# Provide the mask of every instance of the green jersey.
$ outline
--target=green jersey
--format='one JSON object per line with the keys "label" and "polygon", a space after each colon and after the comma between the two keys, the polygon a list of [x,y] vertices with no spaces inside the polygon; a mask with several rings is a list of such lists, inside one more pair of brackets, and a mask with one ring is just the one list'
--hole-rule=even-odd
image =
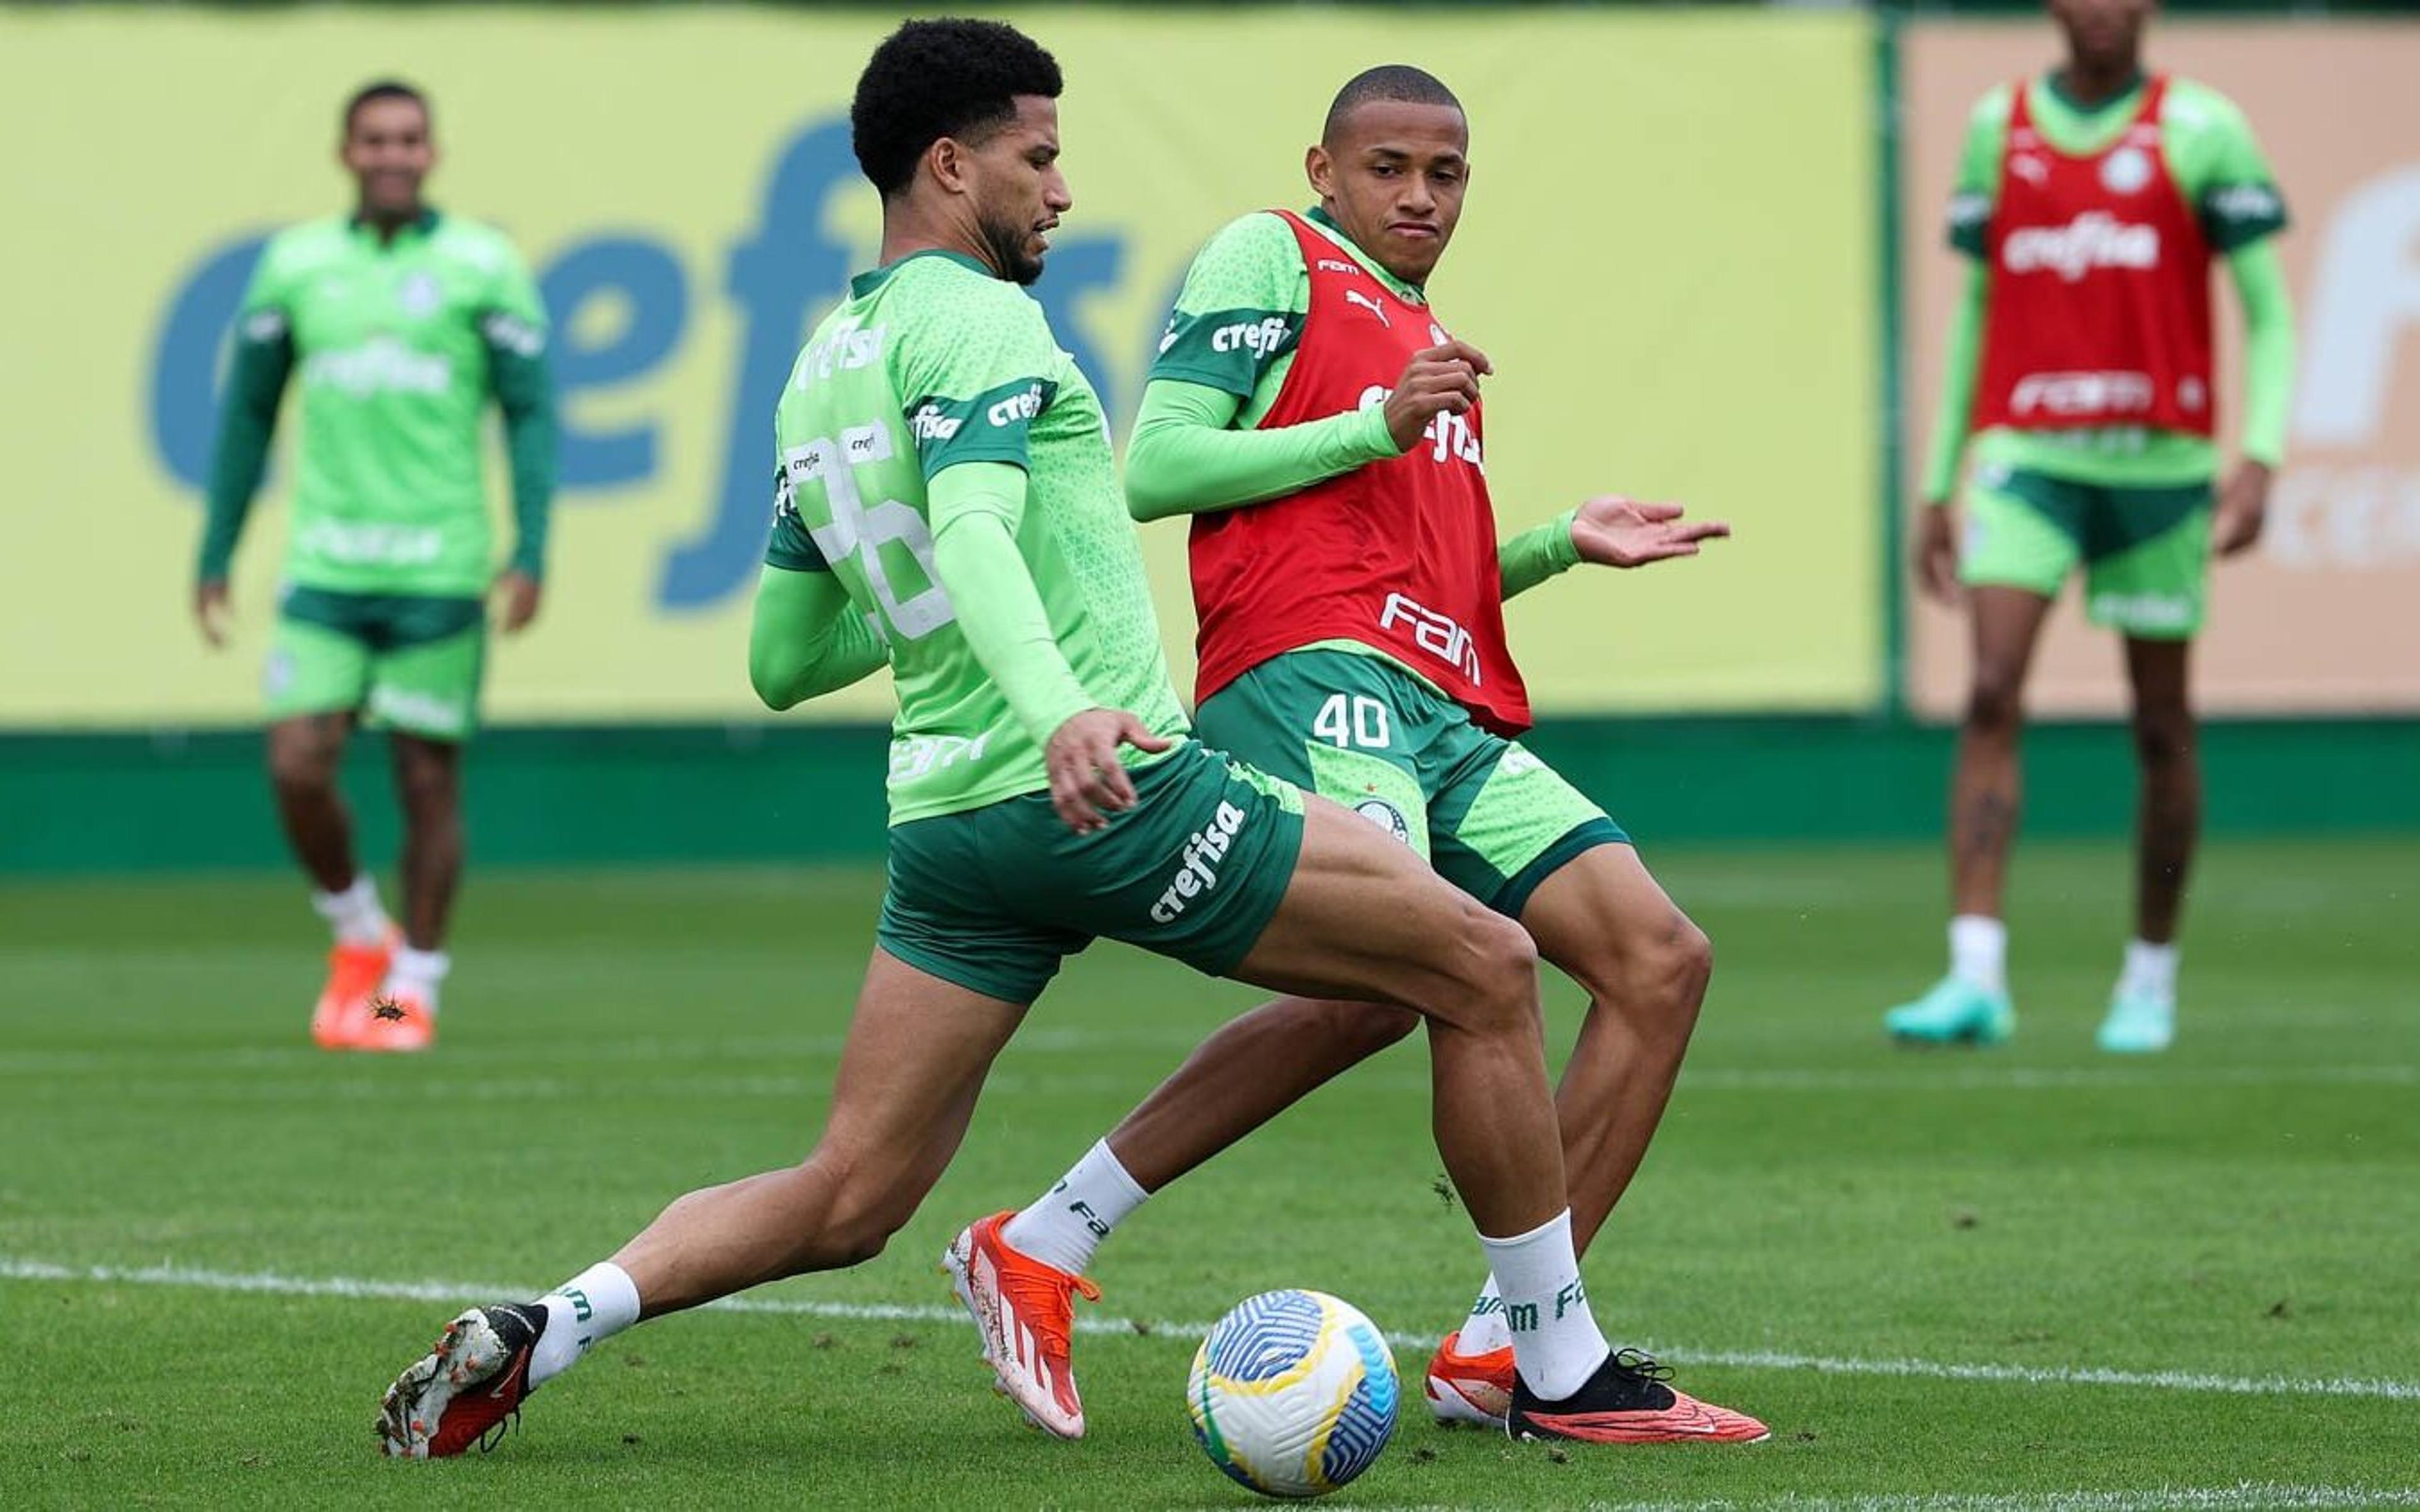
{"label": "green jersey", "polygon": [[[2288,220],[2281,193],[2241,110],[2215,90],[2189,80],[2173,79],[2161,113],[2162,151],[2177,187],[2196,212],[2213,255],[2226,256],[2280,231]],[[2212,475],[2216,455],[2212,441],[2188,433],[2115,427],[2061,431],[1988,431],[1975,439],[1975,455],[1980,461],[2011,470],[2035,471],[2111,487],[2164,484]],[[1948,240],[1958,251],[1980,260],[1998,190],[2014,90],[2005,84],[1985,94],[1971,116],[1948,216]],[[2133,122],[2145,83],[2087,109],[2071,102],[2051,74],[2028,93],[2034,126],[2053,149],[2079,157],[2102,151]],[[1932,471],[1938,479],[1955,465],[1945,458]]]}
{"label": "green jersey", "polygon": [[536,288],[516,250],[499,230],[433,211],[387,239],[351,216],[307,223],[272,237],[260,258],[237,321],[237,372],[230,379],[229,416],[211,486],[211,527],[204,544],[202,576],[222,578],[266,453],[268,428],[256,421],[264,398],[271,422],[288,375],[300,380],[301,436],[284,578],[294,586],[352,594],[482,594],[495,568],[483,478],[481,416],[491,393],[504,405],[514,442],[515,487],[522,529],[514,564],[536,572],[552,475],[552,420],[543,364],[548,325]]}
{"label": "green jersey", "polygon": [[[1149,378],[1176,379],[1221,390],[1244,401],[1232,428],[1253,429],[1275,402],[1291,365],[1310,310],[1310,275],[1301,248],[1282,218],[1258,211],[1231,222],[1208,241],[1189,268]],[[1313,208],[1305,215],[1340,250],[1408,303],[1425,304],[1424,291],[1395,277],[1354,244],[1321,209]],[[1380,418],[1365,425],[1369,461],[1396,455]]]}
{"label": "green jersey", "polygon": [[1138,541],[1121,498],[1106,420],[1094,390],[1052,336],[1039,304],[970,258],[933,250],[855,278],[846,300],[818,325],[799,358],[777,409],[778,494],[768,563],[796,571],[830,570],[888,645],[898,702],[888,786],[892,824],[970,810],[1048,788],[1042,746],[1051,732],[1025,730],[970,647],[935,565],[929,480],[959,463],[1007,463],[1026,472],[1027,503],[1015,528],[1016,548],[1047,615],[1051,638],[1093,705],[1129,710],[1160,735],[1182,735],[1187,727],[1165,664]]}

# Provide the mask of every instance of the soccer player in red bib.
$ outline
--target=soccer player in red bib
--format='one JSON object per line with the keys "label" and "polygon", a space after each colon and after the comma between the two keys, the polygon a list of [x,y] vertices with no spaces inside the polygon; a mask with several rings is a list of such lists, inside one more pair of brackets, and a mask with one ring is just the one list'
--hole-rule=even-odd
{"label": "soccer player in red bib", "polygon": [[[1340,92],[1306,163],[1317,208],[1249,214],[1220,230],[1194,260],[1152,371],[1127,458],[1127,504],[1138,518],[1191,516],[1191,574],[1200,625],[1199,729],[1204,740],[1348,807],[1426,856],[1450,882],[1527,928],[1544,956],[1589,990],[1592,1003],[1558,1095],[1575,1240],[1584,1248],[1637,1171],[1668,1097],[1712,969],[1707,939],[1664,893],[1606,812],[1518,743],[1531,712],[1504,636],[1502,600],[1583,561],[1625,567],[1691,554],[1726,527],[1682,519],[1679,508],[1601,496],[1501,545],[1485,478],[1481,385],[1489,359],[1446,329],[1422,288],[1456,229],[1469,169],[1467,122],[1453,94],[1421,69],[1391,65],[1359,74]],[[1075,1290],[1098,1242],[1143,1199],[1329,1078],[1411,1031],[1410,1016],[1363,1005],[1282,998],[1225,1027],[1043,1197],[991,1230],[1028,1296]],[[1545,1401],[1514,1371],[1513,1344],[1543,1322],[1536,1308],[1507,1304],[1516,1281],[1499,1267],[1429,1365],[1426,1396],[1439,1420],[1606,1443],[1758,1441],[1765,1425],[1673,1390],[1654,1360],[1621,1350],[1572,1401]],[[1018,1361],[994,1359],[1014,1395]]]}
{"label": "soccer player in red bib", "polygon": [[[1951,244],[1976,260],[1952,336],[1915,558],[1921,586],[1945,603],[1962,597],[1972,627],[1973,673],[1952,794],[1950,972],[1923,996],[1885,1014],[1888,1033],[1907,1042],[1993,1044],[2010,1037],[2016,1020],[2005,976],[2004,876],[2019,808],[2022,688],[2044,617],[2067,579],[2082,566],[2087,616],[2123,636],[2140,778],[2136,927],[2098,1038],[2103,1051],[2164,1051],[2175,1036],[2178,918],[2200,821],[2201,783],[2187,680],[2192,643],[2204,620],[2209,557],[2247,551],[2259,538],[2272,474],[2281,458],[2292,381],[2294,334],[2284,276],[2272,239],[2287,223],[2281,195],[2240,111],[2208,86],[2142,69],[2139,47],[2152,0],[2052,0],[2069,48],[2065,66],[1988,93],[1973,115],[1949,224]],[[2243,306],[2246,374],[2240,463],[2216,493],[2219,428],[2211,281],[2212,260],[2224,259]],[[1962,538],[1949,503],[1962,453],[1968,467]]]}

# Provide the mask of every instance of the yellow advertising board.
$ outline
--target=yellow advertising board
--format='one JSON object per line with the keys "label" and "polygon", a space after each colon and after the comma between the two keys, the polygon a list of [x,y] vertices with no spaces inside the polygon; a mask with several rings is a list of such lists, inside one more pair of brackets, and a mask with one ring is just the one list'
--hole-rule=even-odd
{"label": "yellow advertising board", "polygon": [[[858,69],[889,23],[868,15],[680,6],[606,11],[0,9],[0,201],[12,208],[3,288],[11,360],[0,367],[14,497],[0,514],[0,726],[139,728],[254,719],[285,519],[274,480],[238,561],[236,648],[206,652],[186,609],[225,329],[261,237],[281,224],[343,208],[349,190],[333,159],[339,100],[367,78],[396,73],[430,91],[442,159],[432,197],[508,229],[536,270],[558,326],[564,477],[544,618],[491,658],[492,720],[754,718],[743,671],[748,602],[768,518],[771,406],[798,343],[875,248],[877,210],[850,157],[845,109]],[[1513,606],[1514,644],[1544,710],[1867,706],[1879,693],[1869,29],[1845,17],[1199,8],[1161,14],[1076,9],[1016,12],[1065,66],[1064,162],[1077,199],[1036,295],[1124,424],[1190,253],[1233,214],[1306,200],[1300,159],[1337,85],[1365,65],[1407,57],[1436,69],[1470,107],[1475,171],[1467,218],[1433,290],[1446,320],[1494,356],[1489,470],[1508,533],[1600,490],[1677,499],[1735,523],[1739,538],[1703,559],[1635,575],[1575,574]],[[1181,527],[1145,532],[1172,663],[1190,681]],[[887,712],[878,682],[817,711],[860,718]]]}
{"label": "yellow advertising board", "polygon": [[[2282,188],[2293,223],[2280,244],[2295,300],[2301,359],[2287,463],[2273,488],[2268,532],[2257,555],[2216,565],[2210,627],[2195,649],[2196,698],[2211,713],[2420,711],[2420,26],[2381,23],[2157,23],[2148,39],[2149,64],[2214,85],[2243,109]],[[2061,44],[2045,19],[2019,23],[1914,23],[1902,35],[1909,436],[1928,436],[1962,260],[1944,247],[1941,225],[1968,111],[1984,89],[2055,62]],[[2071,594],[2055,615],[2035,666],[2029,702],[2042,713],[2102,715],[2125,706],[2120,651],[2112,637],[2087,628]],[[1953,613],[1925,604],[1910,613],[1910,696],[1918,713],[1947,718],[1962,706],[1967,671],[1964,627]],[[2222,326],[2222,413],[2241,415],[2241,365],[2236,301],[2222,268],[2213,276]],[[1912,498],[1921,459],[1912,446],[1908,485]]]}

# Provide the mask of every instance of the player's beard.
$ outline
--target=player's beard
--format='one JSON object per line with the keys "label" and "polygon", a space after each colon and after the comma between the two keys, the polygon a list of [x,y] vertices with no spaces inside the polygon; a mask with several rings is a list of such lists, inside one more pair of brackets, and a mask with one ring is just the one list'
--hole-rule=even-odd
{"label": "player's beard", "polygon": [[1032,285],[1043,273],[1043,260],[1026,251],[1033,234],[1032,222],[1013,223],[985,216],[979,220],[978,228],[994,264],[1006,278],[1021,285]]}

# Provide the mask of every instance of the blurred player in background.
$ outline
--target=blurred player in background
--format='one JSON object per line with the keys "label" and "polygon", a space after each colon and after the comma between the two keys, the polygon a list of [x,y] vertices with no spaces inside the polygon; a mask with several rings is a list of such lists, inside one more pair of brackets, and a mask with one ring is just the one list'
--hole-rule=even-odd
{"label": "blurred player in background", "polygon": [[[1358,74],[1336,97],[1306,167],[1319,205],[1304,213],[1257,211],[1224,227],[1195,258],[1146,387],[1127,463],[1128,505],[1139,519],[1192,515],[1191,567],[1200,628],[1199,724],[1205,741],[1357,811],[1479,902],[1525,927],[1542,954],[1590,992],[1591,1005],[1558,1095],[1575,1244],[1584,1250],[1637,1171],[1668,1098],[1711,974],[1709,942],[1661,889],[1606,812],[1516,742],[1530,715],[1503,632],[1502,600],[1584,561],[1625,568],[1693,553],[1725,526],[1681,520],[1679,508],[1601,496],[1500,545],[1483,471],[1479,387],[1489,359],[1440,326],[1422,288],[1456,230],[1469,172],[1467,123],[1456,97],[1422,69],[1390,65]],[[976,1227],[997,1242],[1015,1308],[1048,1319],[1054,1339],[1097,1242],[1144,1198],[1343,1070],[1412,1031],[1415,1016],[1367,1005],[1285,998],[1231,1023],[1033,1206]],[[1534,1432],[1545,1411],[1515,1382],[1515,1331],[1497,1277],[1430,1362],[1426,1396],[1437,1418]],[[1761,1439],[1764,1425],[1671,1390],[1654,1361],[1625,1350],[1589,1420],[1565,1425],[1573,1436],[1624,1443]],[[1064,1359],[995,1360],[1015,1396],[1035,1369],[1072,1384]]]}
{"label": "blurred player in background", "polygon": [[[517,251],[499,230],[429,208],[422,187],[437,160],[427,100],[409,85],[382,81],[359,90],[344,109],[339,157],[358,186],[353,211],[282,231],[265,248],[238,317],[193,602],[202,631],[214,647],[227,638],[230,561],[262,478],[285,387],[299,376],[302,424],[273,643],[268,659],[269,757],[281,822],[336,942],[311,1024],[314,1041],[328,1049],[420,1050],[433,1041],[448,915],[461,870],[460,750],[475,727],[491,588],[506,631],[520,631],[536,615],[555,463],[555,425],[546,357],[547,323],[536,290]],[[364,717],[388,728],[404,823],[401,930],[388,919],[370,874],[360,867],[337,774],[349,734]],[[519,539],[498,577],[482,476],[482,413],[492,398],[504,415]]]}
{"label": "blurred player in background", "polygon": [[[1192,742],[1164,662],[1135,530],[1125,512],[1100,401],[1021,285],[1041,277],[1050,233],[1072,202],[1058,162],[1060,69],[1032,39],[995,22],[909,22],[877,48],[851,108],[853,147],[884,204],[880,266],[859,276],[804,346],[777,410],[778,502],[751,650],[752,677],[768,702],[783,707],[892,666],[899,703],[890,773],[889,887],[821,1139],[804,1164],[684,1196],[620,1251],[534,1303],[466,1310],[387,1393],[379,1427],[390,1454],[457,1455],[500,1427],[531,1392],[619,1328],[787,1275],[861,1263],[910,1217],[962,1140],[990,1065],[1066,955],[1104,934],[1261,985],[1416,1006],[1431,1023],[1435,1140],[1476,1226],[1522,1328],[1514,1339],[1521,1375],[1559,1414],[1582,1418],[1604,1407],[1613,1362],[1578,1283],[1528,940],[1356,816]],[[986,1352],[1066,1349],[1045,1319],[984,1321]],[[958,1239],[948,1258],[963,1296],[990,1296],[995,1248]],[[1083,1432],[1044,1381],[1019,1404],[1062,1436]]]}
{"label": "blurred player in background", "polygon": [[[2135,931],[2097,1040],[2106,1052],[2160,1052],[2174,1039],[2179,917],[2201,814],[2201,780],[2187,676],[2192,644],[2204,621],[2210,556],[2243,553],[2257,542],[2289,412],[2294,341],[2287,284],[2271,239],[2287,224],[2282,197],[2239,109],[2204,85],[2143,71],[2140,48],[2152,0],[2051,0],[2069,52],[2063,66],[1986,95],[1972,116],[1950,217],[1950,243],[1975,260],[1952,334],[1914,562],[1922,589],[1946,604],[1964,598],[1975,658],[1952,793],[1950,972],[1922,997],[1885,1014],[1887,1031],[1904,1041],[1993,1044],[2016,1026],[2005,973],[2004,877],[2019,810],[2023,686],[2047,612],[2068,578],[2083,567],[2088,617],[2123,636],[2140,779]],[[2243,308],[2247,371],[2240,463],[2212,497],[2219,460],[2211,260],[2224,258]],[[1962,532],[1949,502],[1962,452],[1969,467]]]}

